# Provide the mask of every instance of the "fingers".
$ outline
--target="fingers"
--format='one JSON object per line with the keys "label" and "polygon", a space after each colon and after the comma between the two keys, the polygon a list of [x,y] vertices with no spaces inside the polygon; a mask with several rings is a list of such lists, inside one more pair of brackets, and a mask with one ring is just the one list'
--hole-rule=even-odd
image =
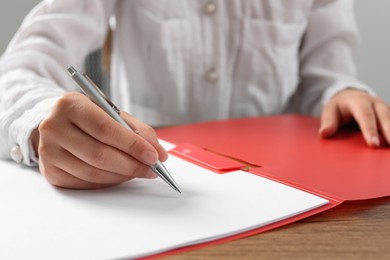
{"label": "fingers", "polygon": [[338,129],[340,124],[341,118],[340,112],[335,102],[330,102],[329,104],[325,106],[322,112],[321,117],[321,124],[320,128],[319,133],[321,137],[329,137],[333,135],[337,132]]}
{"label": "fingers", "polygon": [[378,126],[381,132],[385,138],[388,144],[390,144],[390,108],[380,99],[376,98],[374,103],[374,107],[378,121]]}
{"label": "fingers", "polygon": [[381,99],[373,97],[362,91],[351,89],[347,89],[336,95],[324,108],[321,117],[321,126],[319,132],[322,137],[327,137],[333,135],[340,126],[353,120],[357,122],[367,144],[372,147],[379,147],[380,145],[379,131],[384,135],[388,143],[390,143],[390,109]]}
{"label": "fingers", "polygon": [[114,184],[106,184],[92,183],[85,181],[73,176],[66,172],[54,166],[44,158],[42,160],[40,157],[39,163],[39,167],[40,171],[49,183],[55,186],[64,188],[73,189],[96,189],[108,187]]}
{"label": "fingers", "polygon": [[125,176],[134,177],[143,176],[141,175],[135,176],[135,173],[147,173],[149,168],[147,165],[140,162],[134,158],[118,149],[95,140],[90,136],[80,131],[74,126],[72,125],[67,128],[67,132],[62,134],[63,138],[57,141],[59,146],[60,146],[76,157],[88,164],[100,170],[112,172]]}
{"label": "fingers", "polygon": [[[146,163],[154,163],[159,156],[155,146],[159,149],[158,145],[149,143],[149,141],[130,130],[119,124],[94,104],[87,98],[80,94],[67,94],[58,102],[50,115],[42,121],[38,129],[39,138],[34,138],[34,142],[39,142],[38,149],[40,170],[50,183],[60,187],[82,189],[92,189],[112,186],[129,180],[136,177],[145,178],[153,178],[158,177]],[[138,154],[147,150],[154,154],[152,160],[145,160]],[[145,131],[147,138],[157,143],[154,131]],[[137,126],[145,125],[137,122]]]}
{"label": "fingers", "polygon": [[[149,173],[150,169],[145,165],[137,171],[133,172],[130,177],[103,170],[94,167],[84,162],[65,150],[54,149],[46,148],[45,150],[41,149],[40,151],[43,155],[40,161],[40,169],[43,174],[50,183],[58,187],[80,189],[95,189],[113,186],[130,180],[136,177],[155,178],[156,176],[153,172]],[[45,156],[46,154],[50,154],[50,156]]]}
{"label": "fingers", "polygon": [[377,127],[377,122],[375,113],[373,105],[370,99],[354,103],[350,105],[351,113],[358,124],[365,140],[368,145],[372,147],[380,147],[378,128]]}
{"label": "fingers", "polygon": [[48,168],[48,165],[42,166],[45,164],[41,163],[40,164],[40,170],[45,177],[48,182],[53,185],[58,187],[70,189],[97,189],[109,187],[114,186],[114,184],[104,184],[92,183],[79,179],[60,169],[52,166]]}
{"label": "fingers", "polygon": [[129,180],[133,178],[133,176],[126,176],[114,173],[94,167],[78,158],[65,150],[52,149],[52,151],[46,151],[52,154],[52,158],[50,162],[53,166],[62,170],[68,173],[81,180],[92,183],[103,184],[118,184]]}
{"label": "fingers", "polygon": [[[75,102],[72,100],[64,100],[63,106],[67,108],[69,113],[73,115],[70,119],[72,123],[78,127],[93,138],[109,146],[115,147],[120,150],[143,163],[148,165],[152,165],[156,163],[159,155],[154,146],[145,139],[121,125],[113,119],[106,113],[104,111],[88,100],[88,102],[77,102],[81,104],[76,107],[65,103],[70,102]],[[78,96],[77,99],[87,98]]]}
{"label": "fingers", "polygon": [[[77,179],[85,181],[89,183],[100,184],[115,185],[132,179],[136,177],[143,176],[149,177],[148,173],[150,167],[146,167],[144,166],[137,171],[133,172],[127,176],[111,172],[94,167],[86,163],[65,150],[52,149],[45,152],[51,154],[50,164],[55,167],[77,178]],[[151,177],[155,177],[154,173]]]}
{"label": "fingers", "polygon": [[155,148],[158,153],[159,157],[159,160],[163,162],[164,160],[165,162],[168,157],[168,155],[166,151],[161,145],[158,141],[156,133],[153,128],[141,121],[124,112],[120,114],[131,127],[133,129],[135,129],[139,131],[139,135],[150,143]]}

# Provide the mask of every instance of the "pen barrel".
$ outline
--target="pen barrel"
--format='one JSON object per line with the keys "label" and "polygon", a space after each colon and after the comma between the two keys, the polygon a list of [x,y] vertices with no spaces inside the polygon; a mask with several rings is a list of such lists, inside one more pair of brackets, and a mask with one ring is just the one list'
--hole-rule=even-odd
{"label": "pen barrel", "polygon": [[[133,129],[120,117],[119,110],[101,91],[86,75],[82,74],[76,70],[72,67],[68,67],[68,70],[72,77],[79,87],[84,93],[87,96],[98,106],[102,109],[115,120],[128,129],[133,131]],[[150,166],[156,174],[164,180],[168,184],[174,189],[180,193],[181,192],[178,186],[174,181],[165,167],[159,160],[157,163],[152,166]]]}
{"label": "pen barrel", "polygon": [[74,72],[72,76],[74,80],[82,91],[97,105],[113,118],[113,119],[117,121],[121,124],[128,129],[131,129],[129,125],[124,121],[110,103],[109,104],[105,98],[104,99],[104,94],[100,91],[96,85],[95,85],[79,72]]}

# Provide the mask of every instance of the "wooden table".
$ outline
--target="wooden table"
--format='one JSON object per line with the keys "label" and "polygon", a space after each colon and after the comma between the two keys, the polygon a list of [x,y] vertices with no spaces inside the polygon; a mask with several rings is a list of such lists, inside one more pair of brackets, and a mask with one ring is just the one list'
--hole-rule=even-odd
{"label": "wooden table", "polygon": [[215,246],[211,246],[196,250],[163,258],[173,260],[190,259],[390,259],[390,197],[376,199],[350,202],[346,202],[332,209],[289,225],[250,237]]}

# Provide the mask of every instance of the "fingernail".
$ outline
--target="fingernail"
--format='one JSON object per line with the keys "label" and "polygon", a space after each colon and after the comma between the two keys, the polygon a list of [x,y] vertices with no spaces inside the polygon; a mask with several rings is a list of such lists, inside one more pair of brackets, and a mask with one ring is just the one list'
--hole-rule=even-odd
{"label": "fingernail", "polygon": [[380,145],[379,137],[377,136],[372,136],[371,138],[371,142],[372,146],[377,147],[381,146]]}
{"label": "fingernail", "polygon": [[323,132],[325,128],[323,127],[321,127],[318,131],[319,134],[322,135],[323,135]]}
{"label": "fingernail", "polygon": [[142,159],[145,164],[152,165],[156,163],[158,159],[157,154],[155,152],[151,151],[144,151],[142,155]]}
{"label": "fingernail", "polygon": [[318,132],[321,137],[328,137],[330,134],[330,129],[327,127],[322,127],[318,130],[320,131]]}
{"label": "fingernail", "polygon": [[152,170],[150,169],[144,177],[147,179],[154,179],[158,177],[156,173]]}

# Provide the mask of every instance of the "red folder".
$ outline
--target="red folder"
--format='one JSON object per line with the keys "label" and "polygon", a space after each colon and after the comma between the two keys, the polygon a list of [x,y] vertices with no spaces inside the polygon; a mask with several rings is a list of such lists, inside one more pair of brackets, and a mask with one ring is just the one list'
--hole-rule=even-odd
{"label": "red folder", "polygon": [[347,200],[357,200],[375,198],[390,195],[390,151],[389,146],[375,149],[368,147],[357,127],[350,127],[342,129],[333,138],[322,139],[317,135],[320,123],[318,118],[294,115],[254,118],[236,119],[192,124],[161,129],[157,131],[159,138],[177,145],[170,153],[222,174],[241,169],[260,176],[268,178],[328,199],[330,203],[324,206],[285,220],[254,230],[216,241],[175,250],[167,253],[178,252],[227,241],[266,231],[301,219],[329,209]]}

